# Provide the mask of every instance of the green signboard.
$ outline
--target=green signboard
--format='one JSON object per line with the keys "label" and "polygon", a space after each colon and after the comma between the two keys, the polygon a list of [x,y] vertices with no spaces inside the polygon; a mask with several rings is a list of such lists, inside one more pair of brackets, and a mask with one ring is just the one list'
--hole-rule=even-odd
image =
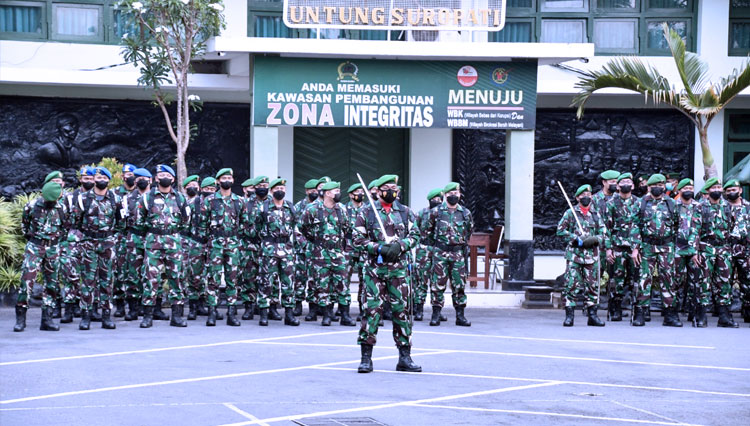
{"label": "green signboard", "polygon": [[253,125],[260,126],[413,128],[502,129],[533,129],[535,124],[537,65],[535,61],[519,62],[411,61],[263,57],[255,57],[252,109]]}

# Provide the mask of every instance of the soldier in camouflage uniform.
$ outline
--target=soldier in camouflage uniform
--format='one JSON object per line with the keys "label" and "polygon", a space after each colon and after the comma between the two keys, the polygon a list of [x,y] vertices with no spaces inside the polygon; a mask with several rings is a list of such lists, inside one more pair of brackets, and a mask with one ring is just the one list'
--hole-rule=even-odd
{"label": "soldier in camouflage uniform", "polygon": [[43,288],[42,299],[42,320],[39,330],[58,331],[59,327],[52,318],[54,306],[60,290],[57,282],[58,250],[58,244],[61,238],[65,233],[65,224],[66,218],[64,206],[60,199],[62,192],[62,186],[57,182],[49,181],[42,187],[42,196],[26,204],[22,216],[22,232],[27,241],[24,253],[24,258],[21,269],[21,281],[15,309],[16,321],[13,331],[18,332],[24,331],[26,324],[26,314],[28,307],[28,300],[39,272],[41,272]]}
{"label": "soldier in camouflage uniform", "polygon": [[[123,269],[127,267],[126,261],[127,251],[125,239],[125,235],[122,229],[117,229],[116,236],[116,242],[115,259],[113,263],[113,267],[115,279],[113,287],[113,299],[115,307],[114,317],[125,317],[125,302],[126,298],[125,289],[126,285],[120,278],[124,276]],[[128,163],[123,166],[122,171],[123,184],[117,187],[114,191],[120,201],[129,194],[134,191],[136,178],[134,173],[136,166]]]}
{"label": "soldier in camouflage uniform", "polygon": [[421,234],[420,243],[415,251],[416,277],[414,288],[414,321],[423,321],[423,311],[429,289],[430,278],[432,266],[434,240],[433,242],[430,235],[424,235],[424,231],[429,221],[430,210],[440,205],[443,200],[443,188],[438,188],[431,191],[427,194],[427,198],[429,205],[418,213],[416,224],[419,229]]}
{"label": "soldier in camouflage uniform", "polygon": [[80,253],[83,253],[83,272],[81,287],[81,304],[82,314],[79,330],[86,330],[90,329],[91,314],[94,306],[95,290],[99,289],[99,303],[102,308],[102,328],[109,329],[114,329],[115,325],[111,318],[111,299],[113,280],[112,264],[114,259],[115,239],[114,232],[116,228],[119,214],[117,210],[118,201],[114,191],[107,189],[111,178],[111,172],[103,167],[97,167],[94,172],[95,188],[91,191],[80,194],[74,202],[71,217],[72,226],[80,236]]}
{"label": "soldier in camouflage uniform", "polygon": [[696,303],[697,288],[702,282],[702,274],[701,257],[699,253],[699,238],[702,225],[701,206],[694,198],[694,182],[686,177],[675,186],[675,191],[679,196],[676,203],[677,211],[679,215],[679,223],[675,243],[676,252],[675,261],[675,272],[673,286],[673,292],[681,301],[683,293],[687,296],[690,314],[688,320],[696,319],[694,325],[701,327],[707,327],[705,307],[701,304]]}
{"label": "soldier in camouflage uniform", "polygon": [[[323,315],[323,312],[319,310],[315,299],[316,295],[320,290],[318,280],[315,274],[317,270],[313,267],[312,262],[303,262],[306,267],[304,272],[307,285],[307,296],[306,300],[311,303],[309,312],[304,321],[311,322],[317,321],[317,314]],[[303,257],[305,260],[312,257],[313,246],[310,242],[304,241],[304,237],[297,228],[296,236],[298,239],[295,244],[299,247],[303,247],[304,252]],[[315,189],[317,196],[314,201],[309,201],[309,204],[322,202],[323,195],[322,186],[327,183],[331,182],[331,178],[327,176],[322,176],[317,182]],[[303,210],[298,210],[295,205],[295,212],[301,214]],[[339,321],[334,316],[331,321]],[[308,200],[312,196],[308,195]]]}
{"label": "soldier in camouflage uniform", "polygon": [[171,305],[171,326],[186,327],[187,323],[183,317],[184,295],[180,278],[182,266],[182,237],[180,233],[187,228],[190,214],[186,199],[183,194],[174,190],[172,186],[176,174],[171,167],[163,164],[156,167],[157,187],[140,197],[137,207],[136,216],[136,224],[147,232],[144,242],[144,276],[143,294],[144,316],[139,328],[152,328],[154,306],[156,302],[157,289],[165,279],[169,288],[168,299]]}
{"label": "soldier in camouflage uniform", "polygon": [[471,324],[464,315],[467,299],[465,292],[465,281],[467,273],[466,256],[468,252],[468,242],[473,229],[473,222],[471,212],[466,208],[458,204],[461,195],[459,183],[451,182],[443,190],[445,201],[429,211],[427,222],[420,227],[422,240],[429,240],[432,245],[433,254],[430,283],[432,310],[432,317],[429,326],[439,326],[441,321],[440,315],[444,304],[444,293],[450,280],[453,305],[456,311],[456,325],[469,327]]}
{"label": "soldier in camouflage uniform", "polygon": [[567,264],[565,275],[566,282],[563,291],[563,297],[565,301],[565,319],[563,325],[569,327],[574,325],[574,312],[577,298],[582,291],[584,295],[584,304],[587,310],[589,326],[602,326],[606,325],[597,316],[598,302],[597,297],[598,291],[597,270],[600,257],[599,251],[607,235],[606,227],[600,215],[592,206],[591,185],[582,185],[576,190],[575,197],[579,204],[565,212],[557,227],[557,235],[567,242],[565,253]]}
{"label": "soldier in camouflage uniform", "polygon": [[227,325],[234,326],[240,326],[240,322],[237,318],[237,282],[240,264],[240,238],[247,221],[247,213],[243,207],[242,199],[231,191],[233,183],[233,172],[231,168],[223,168],[217,173],[216,178],[220,186],[220,190],[203,201],[200,225],[201,236],[207,238],[209,273],[207,292],[208,296],[209,314],[206,322],[206,326],[214,326],[217,318],[216,309],[219,300],[218,291],[223,271],[227,298]]}
{"label": "soldier in camouflage uniform", "polygon": [[735,231],[730,238],[730,249],[732,261],[731,269],[739,284],[742,302],[741,314],[745,323],[750,322],[750,246],[748,245],[750,236],[750,203],[742,197],[742,187],[738,180],[734,179],[725,183],[724,188],[724,194],[732,210],[735,222]]}
{"label": "soldier in camouflage uniform", "polygon": [[[421,367],[415,364],[410,357],[412,326],[408,317],[407,306],[411,296],[407,276],[406,252],[416,247],[419,242],[419,230],[414,224],[416,217],[410,209],[402,204],[396,204],[398,175],[384,175],[373,186],[378,188],[379,200],[361,209],[357,216],[353,233],[354,248],[368,255],[365,263],[363,284],[365,288],[364,299],[366,310],[358,337],[362,358],[357,372],[368,373],[373,371],[372,351],[377,339],[377,333],[384,302],[387,298],[391,302],[393,338],[399,351],[398,371],[421,372]],[[385,229],[385,236],[381,229],[375,215],[379,216]]]}
{"label": "soldier in camouflage uniform", "polygon": [[[596,210],[602,220],[606,221],[606,207],[608,202],[616,195],[618,187],[617,183],[620,173],[614,170],[606,170],[600,174],[601,186],[601,190],[592,195],[592,208]],[[606,292],[609,287],[612,272],[610,267],[608,267],[607,259],[605,250],[600,250],[600,281],[601,290]]]}
{"label": "soldier in camouflage uniform", "polygon": [[[238,296],[245,308],[242,318],[244,320],[249,320],[253,319],[253,313],[256,297],[255,279],[258,271],[253,267],[253,249],[257,249],[250,240],[245,231],[243,231],[241,239],[240,262],[240,268],[238,288]],[[255,178],[248,178],[241,184],[243,191],[243,207],[247,212],[251,212],[255,203]]]}
{"label": "soldier in camouflage uniform", "polygon": [[346,214],[344,206],[340,204],[340,182],[330,182],[322,185],[323,198],[318,202],[309,204],[301,214],[298,223],[298,228],[307,241],[312,244],[311,256],[307,261],[313,263],[317,283],[315,299],[318,309],[323,315],[322,326],[330,326],[334,315],[333,308],[338,300],[342,326],[355,326],[354,322],[349,315],[351,299],[346,280],[347,261],[345,253],[346,243],[346,236],[350,234],[351,224]]}
{"label": "soldier in camouflage uniform", "polygon": [[701,287],[701,293],[698,298],[701,305],[708,306],[710,302],[712,288],[716,293],[716,302],[718,306],[719,327],[735,328],[740,326],[733,320],[729,307],[732,301],[731,270],[731,249],[730,244],[732,239],[739,239],[739,234],[736,229],[736,224],[731,207],[722,196],[723,188],[717,178],[711,178],[705,183],[709,197],[708,202],[702,205],[701,214],[703,220],[700,235],[700,243],[701,255],[705,262],[703,275],[704,283]]}
{"label": "soldier in camouflage uniform", "polygon": [[675,237],[679,227],[680,217],[674,200],[665,196],[665,176],[661,174],[653,174],[647,182],[649,193],[639,200],[633,208],[633,226],[631,236],[632,251],[631,255],[636,266],[640,268],[637,295],[637,304],[634,308],[632,326],[645,326],[645,312],[650,307],[652,287],[655,280],[661,291],[664,314],[663,326],[683,327],[675,308],[675,300],[672,288],[674,276],[675,246]]}
{"label": "soldier in camouflage uniform", "polygon": [[[203,305],[206,295],[206,281],[208,276],[206,254],[206,246],[207,238],[201,234],[199,226],[203,211],[203,202],[205,198],[213,196],[216,190],[214,177],[205,177],[198,186],[197,181],[186,184],[187,201],[191,212],[190,225],[187,238],[187,255],[184,262],[185,276],[184,286],[188,299],[189,307],[188,320],[195,320],[198,315],[208,316],[208,311]],[[199,185],[200,193],[192,194]],[[218,313],[216,319],[220,319]]]}
{"label": "soldier in camouflage uniform", "polygon": [[618,185],[619,192],[612,196],[605,206],[602,216],[608,231],[605,239],[606,259],[610,266],[612,287],[609,291],[610,296],[608,304],[608,319],[612,321],[622,321],[622,304],[626,288],[630,288],[637,279],[637,270],[632,263],[630,237],[632,230],[632,209],[639,198],[632,194],[633,185],[632,174],[624,173],[618,177]]}
{"label": "soldier in camouflage uniform", "polygon": [[365,196],[364,189],[360,183],[355,183],[349,187],[347,192],[350,200],[346,205],[346,213],[350,223],[350,228],[346,244],[346,253],[348,261],[346,282],[347,286],[351,287],[352,277],[356,270],[359,281],[357,298],[359,307],[359,313],[356,320],[361,320],[363,313],[363,303],[362,299],[364,287],[362,284],[363,276],[363,257],[361,252],[354,250],[353,241],[353,229],[357,214],[364,205]]}
{"label": "soldier in camouflage uniform", "polygon": [[50,182],[54,182],[59,184],[63,190],[59,201],[63,209],[64,223],[63,235],[58,243],[58,252],[56,265],[54,265],[56,286],[58,287],[57,296],[54,302],[54,307],[52,311],[52,318],[61,318],[62,308],[64,303],[63,298],[63,285],[62,274],[59,269],[60,260],[62,255],[60,248],[63,242],[66,241],[67,235],[68,219],[70,210],[66,201],[65,184],[62,172],[58,171],[53,171],[46,176],[43,183],[45,185]]}
{"label": "soldier in camouflage uniform", "polygon": [[202,251],[203,245],[198,240],[194,228],[195,224],[194,220],[195,214],[194,208],[200,193],[200,177],[197,175],[189,175],[182,181],[183,194],[190,213],[185,228],[181,231],[182,239],[182,251],[181,255],[182,265],[180,272],[180,280],[188,305],[188,313],[186,318],[189,320],[195,320],[197,316],[198,297],[190,299],[190,293],[188,288],[192,275],[196,271],[200,271],[197,266],[191,265],[191,254],[197,251]]}
{"label": "soldier in camouflage uniform", "polygon": [[[295,255],[296,260],[295,265],[295,308],[294,312],[295,316],[300,316],[302,312],[302,305],[303,301],[307,300],[309,307],[309,312],[307,320],[312,321],[313,315],[317,321],[316,310],[316,302],[310,298],[306,297],[306,290],[308,283],[306,254],[308,243],[305,237],[298,229],[296,234]],[[319,179],[310,179],[304,184],[305,192],[305,197],[294,204],[294,210],[301,214],[309,204],[317,200],[319,196],[317,187],[319,183]]]}

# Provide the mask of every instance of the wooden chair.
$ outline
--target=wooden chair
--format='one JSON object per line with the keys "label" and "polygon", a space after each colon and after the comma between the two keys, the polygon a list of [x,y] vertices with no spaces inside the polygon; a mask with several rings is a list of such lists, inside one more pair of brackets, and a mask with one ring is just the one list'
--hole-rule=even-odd
{"label": "wooden chair", "polygon": [[[473,233],[469,239],[470,257],[470,266],[467,280],[471,288],[476,288],[476,282],[483,281],[485,290],[489,288],[489,281],[490,273],[489,269],[490,263],[489,264],[490,243],[491,235],[486,233]],[[480,276],[478,273],[478,258],[480,255],[484,257],[484,275]]]}
{"label": "wooden chair", "polygon": [[497,282],[497,277],[502,276],[501,270],[504,270],[508,263],[508,257],[502,251],[502,243],[504,232],[504,226],[500,225],[494,228],[490,240],[490,246],[493,250],[489,253],[488,257],[490,265],[491,273],[490,275],[491,289],[494,289]]}

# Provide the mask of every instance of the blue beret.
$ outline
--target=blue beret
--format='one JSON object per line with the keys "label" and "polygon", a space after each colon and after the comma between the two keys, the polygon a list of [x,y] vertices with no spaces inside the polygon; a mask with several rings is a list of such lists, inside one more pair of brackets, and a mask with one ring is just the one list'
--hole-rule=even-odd
{"label": "blue beret", "polygon": [[112,175],[110,171],[105,167],[101,166],[99,166],[95,168],[95,175],[98,174],[100,174],[108,177],[108,179],[112,179]]}
{"label": "blue beret", "polygon": [[171,174],[173,177],[177,175],[176,174],[173,168],[167,165],[163,164],[159,164],[156,168],[156,173],[162,172],[166,172]]}
{"label": "blue beret", "polygon": [[136,177],[146,177],[150,178],[154,177],[152,175],[147,169],[143,168],[136,168],[133,172]]}
{"label": "blue beret", "polygon": [[137,168],[135,165],[128,163],[123,166],[122,171],[123,173],[128,172],[132,172],[134,173]]}

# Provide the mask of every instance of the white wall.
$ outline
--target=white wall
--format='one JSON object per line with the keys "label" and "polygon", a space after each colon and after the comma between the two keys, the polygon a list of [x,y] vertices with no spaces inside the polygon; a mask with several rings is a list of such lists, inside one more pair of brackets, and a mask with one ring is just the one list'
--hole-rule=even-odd
{"label": "white wall", "polygon": [[287,179],[287,198],[291,201],[294,184],[294,155],[293,150],[294,146],[293,135],[294,127],[280,127],[278,130],[278,150],[279,154],[278,161],[278,175],[283,178]]}
{"label": "white wall", "polygon": [[276,178],[279,174],[279,153],[280,149],[279,145],[279,128],[271,127],[262,127],[254,126],[251,130],[251,139],[250,154],[251,158],[250,175],[253,176],[265,175],[271,180]]}
{"label": "white wall", "polygon": [[443,187],[452,180],[452,129],[410,129],[410,149],[409,160],[410,164],[409,181],[409,203],[411,208],[417,211],[429,205],[426,196],[431,190],[439,187]]}

